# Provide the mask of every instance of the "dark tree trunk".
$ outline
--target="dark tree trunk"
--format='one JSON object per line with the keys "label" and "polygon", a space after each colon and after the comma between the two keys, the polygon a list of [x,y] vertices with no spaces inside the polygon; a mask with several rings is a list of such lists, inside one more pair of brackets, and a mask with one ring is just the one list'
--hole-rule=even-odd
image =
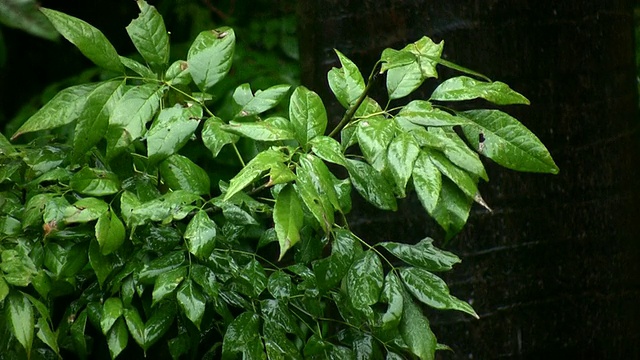
{"label": "dark tree trunk", "polygon": [[[365,68],[370,67],[385,47],[397,48],[424,35],[445,40],[444,57],[507,83],[530,99],[532,106],[504,108],[538,135],[548,147],[561,170],[558,176],[517,173],[486,163],[491,181],[481,187],[483,195],[494,211],[490,214],[474,207],[467,228],[446,247],[460,255],[464,262],[447,275],[453,294],[472,303],[482,318],[478,321],[455,314],[431,314],[438,341],[450,345],[456,353],[441,353],[442,358],[478,359],[503,358],[640,359],[640,310],[636,303],[640,293],[640,223],[637,96],[634,56],[632,0],[540,1],[532,0],[384,1],[305,0],[299,10],[303,83],[322,94],[329,94],[325,72],[336,63],[331,48],[337,48]],[[440,233],[418,207],[418,202],[411,198],[404,201],[405,209],[391,216],[360,205],[353,217],[357,232],[370,240],[401,239],[413,241]],[[342,111],[333,104],[330,113],[338,117]]]}

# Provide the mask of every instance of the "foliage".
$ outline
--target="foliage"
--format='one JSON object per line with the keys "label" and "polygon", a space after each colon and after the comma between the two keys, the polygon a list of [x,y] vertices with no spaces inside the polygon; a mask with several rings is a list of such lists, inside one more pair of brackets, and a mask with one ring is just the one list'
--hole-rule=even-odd
{"label": "foliage", "polygon": [[[528,104],[528,100],[504,84],[462,76],[443,81],[428,100],[414,100],[399,108],[382,107],[368,94],[376,74],[384,74],[390,100],[404,98],[428,79],[437,77],[437,65],[448,66],[474,76],[479,75],[440,58],[443,46],[425,37],[401,50],[386,49],[366,82],[350,59],[337,51],[342,66],[328,72],[329,86],[346,110],[342,120],[332,131],[320,96],[305,87],[274,86],[254,92],[247,83],[233,91],[234,108],[227,117],[218,115],[212,105],[216,87],[232,68],[236,32],[227,26],[199,33],[184,59],[169,63],[169,40],[162,18],[153,6],[139,0],[140,14],[126,29],[144,62],[120,56],[99,30],[79,19],[46,8],[41,10],[64,37],[77,46],[88,58],[112,74],[103,81],[72,86],[61,91],[17,130],[12,139],[27,133],[53,130],[52,135],[18,146],[0,135],[0,308],[0,358],[54,358],[71,354],[80,358],[142,353],[155,357],[283,359],[408,358],[433,359],[435,351],[447,347],[438,344],[422,308],[453,309],[478,317],[469,304],[454,297],[437,273],[451,269],[460,259],[454,254],[437,248],[429,237],[414,244],[387,242],[371,245],[350,231],[345,215],[350,212],[352,189],[381,210],[397,210],[397,199],[414,190],[427,211],[452,237],[464,224],[474,201],[485,207],[477,186],[480,179],[488,179],[478,153],[514,170],[556,173],[557,167],[540,141],[514,118],[498,110],[455,111],[444,103],[481,98],[497,104]],[[214,166],[221,157],[238,166],[231,175]],[[275,106],[289,98],[288,112],[277,111]]]}

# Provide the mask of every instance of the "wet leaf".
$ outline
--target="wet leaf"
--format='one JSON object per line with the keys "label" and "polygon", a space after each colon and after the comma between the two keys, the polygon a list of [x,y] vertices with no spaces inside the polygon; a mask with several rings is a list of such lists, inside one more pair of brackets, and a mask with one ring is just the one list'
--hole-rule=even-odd
{"label": "wet leaf", "polygon": [[[228,327],[224,335],[222,350],[222,359],[232,358],[234,354],[241,353],[246,354],[251,351],[250,344],[259,344],[257,345],[253,345],[262,348],[262,343],[260,339],[259,328],[259,317],[254,313],[247,311],[236,317]],[[257,357],[257,359],[267,359],[263,352],[262,357]]]}
{"label": "wet leaf", "polygon": [[429,214],[433,214],[437,206],[442,187],[442,181],[441,174],[437,167],[431,161],[428,154],[422,150],[414,164],[413,174],[412,175],[414,187],[418,197],[423,207],[427,210]]}
{"label": "wet leaf", "polygon": [[223,130],[255,140],[260,141],[277,141],[294,139],[295,135],[290,122],[286,118],[276,116],[268,118],[263,121],[249,122],[232,121],[227,125],[222,125]]}
{"label": "wet leaf", "polygon": [[279,193],[275,200],[273,214],[273,218],[280,248],[280,254],[279,259],[281,259],[290,248],[300,241],[300,229],[302,228],[304,217],[300,200],[292,185],[287,185]]}
{"label": "wet leaf", "polygon": [[300,158],[300,164],[296,169],[297,176],[295,189],[300,198],[321,226],[325,232],[329,232],[334,222],[335,204],[338,204],[337,199],[337,195],[332,183],[327,183],[328,179],[320,172],[316,161],[323,162],[321,160],[311,155],[307,155]]}
{"label": "wet leaf", "polygon": [[383,285],[383,271],[380,259],[373,251],[366,251],[355,260],[348,271],[346,278],[346,286],[349,299],[353,307],[365,313],[370,318],[373,314],[370,306],[378,302]]}
{"label": "wet leaf", "polygon": [[291,123],[297,140],[302,146],[306,146],[309,141],[315,137],[324,134],[327,126],[327,114],[321,98],[314,92],[309,90],[303,86],[299,86],[293,93],[290,100],[289,115]]}
{"label": "wet leaf", "polygon": [[95,273],[99,284],[102,286],[108,277],[115,268],[115,265],[111,259],[107,256],[103,255],[97,240],[92,240],[89,247],[89,251],[88,256],[91,267]]}
{"label": "wet leaf", "polygon": [[435,210],[431,215],[446,232],[446,239],[448,240],[460,231],[464,226],[468,218],[471,207],[473,203],[473,199],[467,196],[452,182],[445,178],[442,181],[442,186]]}
{"label": "wet leaf", "polygon": [[23,347],[28,355],[30,354],[33,342],[35,322],[34,318],[33,307],[27,298],[20,292],[11,292],[7,298],[6,306],[8,319],[11,325],[10,330],[13,335]]}
{"label": "wet leaf", "polygon": [[100,325],[102,332],[106,335],[113,326],[118,319],[123,315],[124,311],[123,305],[121,299],[116,297],[112,297],[105,300],[102,309],[102,315],[100,321]]}
{"label": "wet leaf", "polygon": [[270,275],[268,280],[267,287],[272,296],[277,299],[288,299],[293,293],[293,284],[290,276],[284,272],[280,270],[274,272]]}
{"label": "wet leaf", "polygon": [[450,126],[468,124],[469,120],[463,117],[459,117],[437,108],[434,108],[430,102],[422,100],[415,100],[410,102],[401,109],[395,117],[398,122],[407,121],[414,124],[425,126]]}
{"label": "wet leaf", "polygon": [[327,75],[330,88],[342,106],[348,109],[349,107],[354,105],[360,95],[364,93],[365,87],[364,80],[358,68],[353,62],[340,52],[334,49],[342,66],[341,68],[332,68]]}
{"label": "wet leaf", "polygon": [[184,146],[195,131],[199,124],[202,117],[202,109],[199,105],[194,105],[190,107],[177,106],[162,109],[147,134],[147,150],[149,161],[152,164],[159,162],[178,152]]}
{"label": "wet leaf", "polygon": [[208,258],[214,248],[217,229],[216,225],[213,220],[212,221],[204,210],[199,210],[189,223],[184,233],[184,237],[188,240],[188,248],[191,253],[202,259]]}
{"label": "wet leaf", "polygon": [[177,60],[170,65],[165,74],[165,80],[171,85],[185,85],[189,84],[193,81],[190,74],[187,61],[182,60]]}
{"label": "wet leaf", "polygon": [[100,247],[102,255],[107,255],[119,249],[125,239],[125,228],[122,222],[113,211],[107,211],[100,216],[95,227],[95,235]]}
{"label": "wet leaf", "polygon": [[347,159],[347,166],[352,184],[361,195],[370,203],[381,209],[395,211],[398,207],[393,193],[392,188],[381,174],[368,164],[360,161]]}
{"label": "wet leaf", "polygon": [[149,5],[145,0],[138,0],[137,3],[141,11],[138,17],[132,21],[126,28],[128,34],[138,51],[149,65],[155,69],[160,69],[167,65],[169,58],[169,37],[163,19],[154,6]]}
{"label": "wet leaf", "polygon": [[181,267],[165,272],[159,274],[155,281],[153,290],[152,295],[152,306],[158,303],[174,292],[182,282],[187,274],[187,267]]}
{"label": "wet leaf", "polygon": [[177,301],[180,307],[189,320],[200,330],[200,324],[205,311],[206,304],[206,300],[199,287],[190,280],[188,280],[183,282],[178,289],[176,296]]}
{"label": "wet leaf", "polygon": [[67,207],[64,211],[64,221],[67,223],[84,223],[98,219],[99,217],[109,209],[109,205],[105,202],[103,200],[91,197],[87,197],[79,200],[71,206]]}
{"label": "wet leaf", "polygon": [[402,338],[413,354],[417,356],[422,360],[432,360],[435,358],[436,344],[437,342],[435,336],[431,330],[428,319],[423,315],[421,310],[410,297],[405,296],[403,303],[403,314],[400,325],[400,333]]}
{"label": "wet leaf", "polygon": [[128,345],[128,337],[129,335],[125,321],[123,318],[119,318],[112,327],[107,335],[107,343],[111,359],[115,359]]}
{"label": "wet leaf", "polygon": [[408,181],[413,171],[414,162],[415,162],[420,152],[420,148],[417,142],[412,135],[406,132],[402,132],[392,140],[388,147],[386,164],[387,163],[401,197],[406,196],[405,190]]}
{"label": "wet leaf", "polygon": [[239,137],[236,135],[223,130],[224,122],[219,118],[214,116],[208,118],[205,122],[201,134],[203,143],[211,152],[214,158],[217,157],[220,151],[225,145],[234,143],[238,141]]}
{"label": "wet leaf", "polygon": [[232,63],[235,45],[235,34],[232,28],[227,27],[223,27],[213,30],[200,32],[192,44],[188,52],[187,59],[189,70],[195,83],[201,91],[205,92],[222,79],[228,73]]}
{"label": "wet leaf", "polygon": [[143,269],[139,272],[138,279],[141,282],[150,284],[154,282],[159,275],[177,268],[183,265],[185,261],[185,255],[180,251],[174,251],[151,261],[143,267]]}
{"label": "wet leaf", "polygon": [[380,323],[382,329],[394,329],[398,327],[402,318],[403,310],[403,304],[404,300],[403,293],[402,284],[396,273],[392,271],[386,275],[380,301],[388,304],[386,312],[381,316]]}
{"label": "wet leaf", "polygon": [[248,88],[249,96],[241,101],[236,100],[236,103],[241,106],[241,108],[234,117],[245,117],[259,114],[271,109],[283,100],[291,87],[288,85],[276,85],[264,90],[259,90],[255,92],[255,95],[251,95],[251,91],[248,84],[243,84]]}
{"label": "wet leaf", "polygon": [[309,142],[311,143],[313,152],[320,158],[326,161],[344,166],[346,166],[346,159],[343,152],[340,144],[334,139],[330,137],[326,136],[318,136]]}
{"label": "wet leaf", "polygon": [[194,194],[203,195],[210,193],[210,178],[206,171],[186,157],[178,154],[174,154],[169,157],[160,163],[158,168],[161,176],[167,185],[173,190],[183,190]]}
{"label": "wet leaf", "polygon": [[387,154],[387,148],[394,136],[395,130],[393,122],[381,116],[376,116],[362,121],[358,123],[358,127],[356,132],[360,148],[365,158],[377,171],[381,171],[387,166],[386,162]]}
{"label": "wet leaf", "polygon": [[433,92],[431,96],[431,100],[448,101],[454,101],[469,100],[478,98],[482,98],[498,105],[523,104],[529,105],[529,100],[522,95],[513,90],[506,84],[498,81],[492,82],[479,81],[466,76],[460,76],[448,79],[439,85]]}
{"label": "wet leaf", "polygon": [[436,248],[433,244],[433,239],[429,238],[425,238],[416,244],[406,244],[394,242],[383,242],[379,244],[401,260],[407,263],[426,270],[433,271],[446,271],[451,270],[452,266],[462,261],[453,253]]}
{"label": "wet leaf", "polygon": [[59,356],[59,347],[57,339],[57,333],[53,332],[47,321],[44,317],[39,317],[37,323],[38,330],[37,337],[50,348]]}
{"label": "wet leaf", "polygon": [[286,161],[285,155],[280,151],[269,149],[258,154],[240,171],[236,175],[230,182],[226,193],[224,197],[224,201],[229,200],[234,195],[256,180],[263,172]]}
{"label": "wet leaf", "polygon": [[71,188],[79,193],[92,196],[102,196],[116,194],[120,189],[120,182],[118,178],[114,173],[104,170],[92,168],[84,167],[71,178],[69,185]]}

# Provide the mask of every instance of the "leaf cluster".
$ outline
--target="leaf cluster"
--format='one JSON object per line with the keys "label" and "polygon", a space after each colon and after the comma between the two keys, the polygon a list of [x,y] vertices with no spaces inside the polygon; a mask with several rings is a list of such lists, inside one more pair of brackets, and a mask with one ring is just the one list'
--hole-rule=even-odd
{"label": "leaf cluster", "polygon": [[[103,81],[73,86],[61,91],[17,130],[12,140],[23,134],[69,126],[74,129],[68,143],[42,139],[19,146],[0,135],[0,309],[0,346],[10,358],[56,358],[68,353],[87,359],[106,346],[112,360],[135,347],[146,353],[159,349],[172,358],[272,359],[433,358],[436,350],[447,348],[439,344],[421,307],[459,311],[478,317],[471,305],[453,296],[437,273],[451,269],[461,259],[426,238],[414,244],[383,242],[373,246],[350,231],[346,215],[350,212],[352,188],[377,208],[396,211],[398,199],[415,190],[426,211],[452,236],[464,226],[473,202],[486,206],[478,191],[479,179],[488,179],[479,154],[514,170],[555,173],[558,169],[540,141],[516,119],[498,110],[454,111],[440,103],[481,98],[497,104],[525,104],[528,100],[504,84],[462,76],[443,81],[428,100],[414,100],[399,108],[382,107],[368,95],[374,72],[366,82],[355,64],[337,51],[342,66],[328,72],[330,88],[345,109],[344,119],[331,131],[321,97],[303,86],[276,85],[256,92],[246,83],[233,92],[234,109],[231,116],[219,117],[211,106],[217,84],[229,73],[234,58],[235,32],[229,26],[201,32],[190,46],[186,59],[169,63],[169,40],[162,17],[153,6],[139,0],[140,14],[126,29],[144,63],[120,55],[99,30],[79,19],[47,8],[40,9],[61,34],[87,57],[112,75]],[[442,46],[425,37],[401,50],[386,49],[374,71],[385,73],[389,99],[404,98],[429,78],[437,77],[436,65],[445,65],[477,77],[476,73],[441,59]],[[231,153],[241,167],[228,177],[209,165]],[[273,109],[288,97],[288,113],[280,114]],[[345,176],[337,176],[328,164],[341,167]]]}

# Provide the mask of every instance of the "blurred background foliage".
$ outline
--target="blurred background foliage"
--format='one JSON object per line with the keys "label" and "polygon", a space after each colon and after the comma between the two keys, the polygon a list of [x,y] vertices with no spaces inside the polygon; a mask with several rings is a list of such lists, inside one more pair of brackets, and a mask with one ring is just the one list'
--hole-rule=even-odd
{"label": "blurred background foliage", "polygon": [[[0,127],[4,134],[11,134],[32,114],[60,90],[71,85],[100,79],[102,73],[72,45],[60,37],[38,10],[39,6],[55,9],[84,20],[101,30],[113,44],[121,55],[130,56],[136,52],[125,30],[126,25],[137,16],[139,11],[134,1],[84,0],[43,0],[39,3],[34,0],[0,0]],[[252,1],[230,0],[150,0],[150,4],[155,5],[163,16],[172,40],[171,60],[185,59],[189,45],[199,32],[225,25],[233,27],[237,35],[237,44],[233,68],[227,78],[213,90],[216,96],[213,107],[220,116],[231,109],[230,95],[237,85],[249,82],[254,90],[281,83],[298,85],[300,76],[294,0],[258,0]]]}

